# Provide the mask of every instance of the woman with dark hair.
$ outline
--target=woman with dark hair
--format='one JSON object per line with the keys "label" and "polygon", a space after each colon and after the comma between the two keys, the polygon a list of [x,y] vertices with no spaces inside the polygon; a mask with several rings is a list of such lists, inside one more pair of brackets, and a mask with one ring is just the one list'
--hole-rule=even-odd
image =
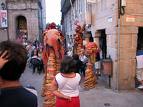
{"label": "woman with dark hair", "polygon": [[60,73],[58,73],[55,77],[55,78],[52,83],[52,90],[54,94],[56,97],[56,107],[80,107],[79,92],[79,83],[81,78],[79,74],[77,73],[75,73],[76,67],[76,62],[73,58],[69,56],[65,56],[61,63]]}

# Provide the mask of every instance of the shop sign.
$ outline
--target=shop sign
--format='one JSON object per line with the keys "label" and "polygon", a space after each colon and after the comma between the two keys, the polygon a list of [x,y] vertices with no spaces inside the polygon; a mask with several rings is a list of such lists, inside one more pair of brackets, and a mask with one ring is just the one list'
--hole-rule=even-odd
{"label": "shop sign", "polygon": [[126,18],[126,22],[135,22],[135,17],[133,16],[127,16]]}
{"label": "shop sign", "polygon": [[92,3],[90,4],[95,3],[96,3],[96,0],[87,0],[87,3]]}
{"label": "shop sign", "polygon": [[0,26],[1,28],[5,28],[8,27],[7,18],[7,10],[0,10]]}

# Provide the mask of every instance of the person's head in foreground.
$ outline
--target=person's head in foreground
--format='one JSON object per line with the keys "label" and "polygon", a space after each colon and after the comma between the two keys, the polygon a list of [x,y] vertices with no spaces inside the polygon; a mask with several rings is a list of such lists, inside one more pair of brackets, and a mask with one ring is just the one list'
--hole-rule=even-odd
{"label": "person's head in foreground", "polygon": [[14,81],[19,80],[19,79],[21,75],[24,71],[26,66],[27,60],[27,51],[23,46],[23,45],[10,41],[4,41],[0,43],[0,54],[4,54],[2,53],[6,52],[5,57],[6,55],[8,56],[8,60],[6,64],[5,62],[5,66],[4,64],[3,66],[0,70],[0,76],[3,80]]}
{"label": "person's head in foreground", "polygon": [[23,87],[19,80],[21,76],[21,75],[24,71],[26,66],[27,60],[27,51],[22,44],[18,44],[14,42],[10,41],[2,41],[4,42],[0,42],[0,91],[1,89],[0,96],[0,106],[3,107],[37,107],[37,99],[36,92],[34,89],[33,92],[32,92],[28,90],[30,88]]}

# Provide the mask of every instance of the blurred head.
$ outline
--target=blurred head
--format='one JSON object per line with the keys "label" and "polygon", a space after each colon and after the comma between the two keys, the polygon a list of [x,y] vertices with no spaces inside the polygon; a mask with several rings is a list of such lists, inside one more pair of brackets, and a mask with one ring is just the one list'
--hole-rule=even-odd
{"label": "blurred head", "polygon": [[56,24],[53,22],[49,24],[46,26],[46,29],[49,29],[47,30],[52,29],[56,29]]}
{"label": "blurred head", "polygon": [[72,56],[74,60],[79,60],[79,55],[77,54],[75,54]]}
{"label": "blurred head", "polygon": [[56,25],[53,21],[50,25],[51,29],[56,29]]}
{"label": "blurred head", "polygon": [[24,49],[24,46],[20,44],[10,41],[4,41],[0,43],[0,52],[2,52],[6,50],[8,53],[9,57],[9,61],[4,65],[0,71],[0,77],[4,80],[8,80],[12,81],[19,80],[19,79],[21,75],[24,71],[26,66],[27,60],[27,51],[25,47]]}
{"label": "blurred head", "polygon": [[38,56],[38,50],[36,49],[34,49],[33,54],[33,56]]}
{"label": "blurred head", "polygon": [[69,56],[65,56],[62,61],[61,64],[60,72],[63,73],[67,74],[70,73],[75,72],[76,68],[76,62],[73,58]]}
{"label": "blurred head", "polygon": [[38,56],[38,49],[34,49],[31,53],[31,57],[36,56]]}

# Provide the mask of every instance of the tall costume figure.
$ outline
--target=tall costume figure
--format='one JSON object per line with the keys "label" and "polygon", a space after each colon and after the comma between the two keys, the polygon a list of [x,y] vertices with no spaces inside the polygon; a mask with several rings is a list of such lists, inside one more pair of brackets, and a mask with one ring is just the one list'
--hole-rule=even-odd
{"label": "tall costume figure", "polygon": [[88,58],[87,69],[86,67],[85,76],[84,87],[88,89],[93,88],[95,87],[96,83],[96,77],[94,73],[94,63],[96,62],[96,58],[97,46],[95,42],[88,42],[85,47]]}
{"label": "tall costume figure", "polygon": [[74,53],[78,54],[79,55],[82,48],[83,48],[83,44],[82,33],[83,30],[81,26],[80,25],[76,25],[75,33],[74,38]]}
{"label": "tall costume figure", "polygon": [[56,25],[53,23],[51,24],[50,24],[44,33],[44,47],[43,54],[43,58],[45,73],[43,88],[43,92],[42,94],[44,97],[44,107],[55,107],[55,97],[51,91],[51,83],[55,76],[59,70],[59,66],[60,62],[62,59],[64,55],[63,41],[63,35],[56,29]]}

